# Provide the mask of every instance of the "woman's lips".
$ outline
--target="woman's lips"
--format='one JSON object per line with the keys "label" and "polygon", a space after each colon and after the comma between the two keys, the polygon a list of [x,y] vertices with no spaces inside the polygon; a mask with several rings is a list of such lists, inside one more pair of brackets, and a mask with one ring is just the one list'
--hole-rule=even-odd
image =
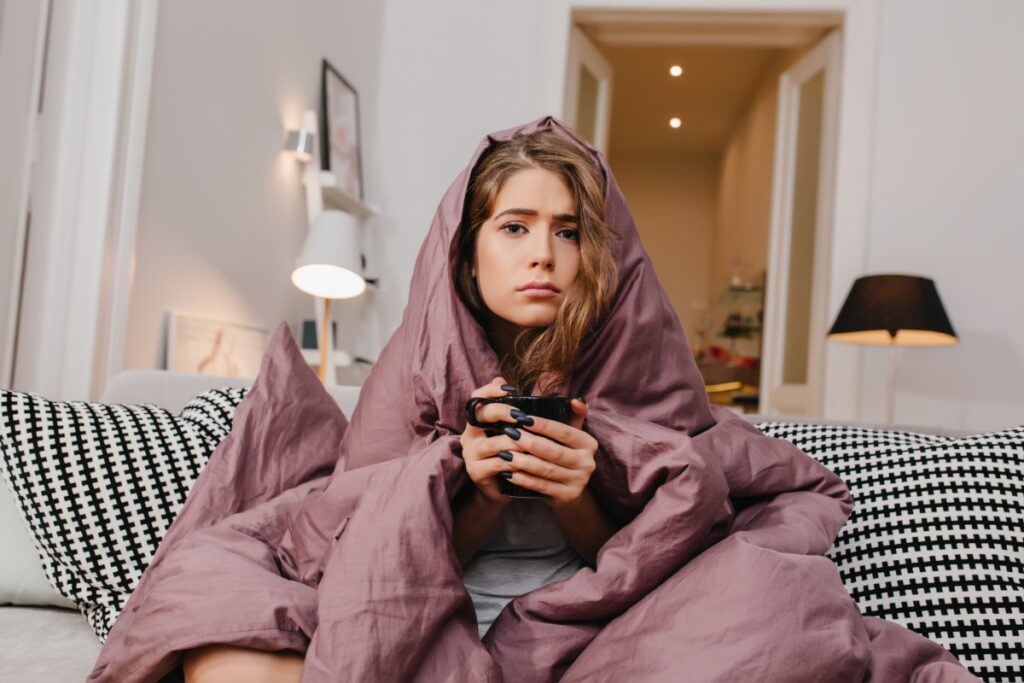
{"label": "woman's lips", "polygon": [[519,293],[530,297],[547,298],[557,296],[558,293],[550,289],[544,288],[528,288],[530,289],[519,290]]}

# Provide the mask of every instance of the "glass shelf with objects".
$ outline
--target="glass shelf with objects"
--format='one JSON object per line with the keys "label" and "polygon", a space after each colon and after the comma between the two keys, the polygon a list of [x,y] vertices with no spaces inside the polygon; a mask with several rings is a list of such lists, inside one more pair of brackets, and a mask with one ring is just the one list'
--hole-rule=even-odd
{"label": "glass shelf with objects", "polygon": [[710,399],[714,402],[739,407],[746,412],[757,412],[763,325],[764,289],[764,271],[754,277],[735,278],[711,300],[710,304],[703,306],[697,331],[699,340],[694,351],[695,358],[708,390]]}

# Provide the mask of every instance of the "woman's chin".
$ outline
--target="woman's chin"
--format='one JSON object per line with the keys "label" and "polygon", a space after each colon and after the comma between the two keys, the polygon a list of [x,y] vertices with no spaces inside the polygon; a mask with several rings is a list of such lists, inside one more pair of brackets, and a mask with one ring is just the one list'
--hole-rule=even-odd
{"label": "woman's chin", "polygon": [[514,322],[518,327],[529,328],[546,327],[553,324],[555,317],[552,313],[547,315],[528,315],[518,316]]}

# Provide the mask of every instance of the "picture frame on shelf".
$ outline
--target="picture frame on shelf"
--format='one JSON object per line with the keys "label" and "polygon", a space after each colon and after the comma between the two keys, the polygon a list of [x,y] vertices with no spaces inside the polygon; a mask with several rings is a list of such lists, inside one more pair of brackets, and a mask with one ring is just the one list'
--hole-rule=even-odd
{"label": "picture frame on shelf", "polygon": [[321,72],[320,134],[321,156],[321,169],[333,173],[337,187],[360,201],[364,201],[357,90],[327,60],[323,58]]}
{"label": "picture frame on shelf", "polygon": [[170,309],[167,313],[166,369],[177,372],[233,377],[255,378],[258,374],[262,358],[270,336],[269,330],[190,314]]}

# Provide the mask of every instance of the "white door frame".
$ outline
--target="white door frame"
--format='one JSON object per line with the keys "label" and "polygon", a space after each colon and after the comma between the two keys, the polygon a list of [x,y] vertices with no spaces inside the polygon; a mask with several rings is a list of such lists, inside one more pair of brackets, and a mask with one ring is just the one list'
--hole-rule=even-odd
{"label": "white door frame", "polygon": [[53,5],[43,108],[37,126],[39,140],[31,184],[32,223],[26,267],[25,297],[19,319],[18,346],[13,383],[16,389],[36,392],[59,400],[97,400],[109,377],[120,369],[131,283],[159,0],[128,0],[100,3],[58,3]]}
{"label": "white door frame", "polygon": [[[761,365],[759,412],[771,415],[821,415],[828,310],[826,297],[831,249],[831,225],[834,183],[835,143],[841,43],[841,31],[834,30],[781,74],[779,78],[773,172],[772,207],[764,317],[765,336]],[[793,197],[800,126],[800,99],[803,86],[818,73],[823,73],[823,87],[813,262],[808,330],[807,380],[800,384],[784,384],[783,373],[787,328],[792,242]]]}
{"label": "white door frame", "polygon": [[580,67],[586,67],[598,80],[598,89],[594,128],[594,147],[607,156],[610,131],[611,99],[613,72],[610,64],[586,35],[575,25],[571,30],[568,62],[566,72],[566,83],[563,115],[565,123],[571,128],[576,129],[578,124],[578,96]]}
{"label": "white door frame", "polygon": [[[873,148],[875,87],[880,0],[646,0],[644,9],[717,12],[732,10],[742,11],[791,12],[824,11],[841,15],[843,28],[840,102],[839,106],[830,262],[831,269],[828,275],[827,308],[830,318],[837,313],[851,284],[865,269],[870,196],[871,153]],[[637,9],[614,0],[563,0],[543,3],[537,46],[538,54],[533,102],[536,115],[552,114],[561,117],[566,83],[565,69],[551,66],[567,64],[573,9]],[[823,341],[823,379],[822,416],[831,419],[859,420],[861,350],[853,345],[828,344]]]}

